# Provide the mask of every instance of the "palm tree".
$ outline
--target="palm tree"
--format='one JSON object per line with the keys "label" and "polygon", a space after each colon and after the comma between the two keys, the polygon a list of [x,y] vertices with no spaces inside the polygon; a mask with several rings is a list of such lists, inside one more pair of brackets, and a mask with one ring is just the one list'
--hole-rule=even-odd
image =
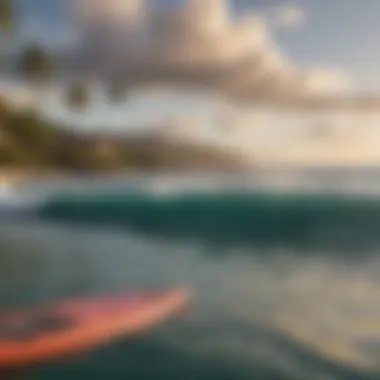
{"label": "palm tree", "polygon": [[21,52],[17,60],[19,75],[30,85],[30,89],[36,95],[34,105],[36,106],[41,104],[45,95],[46,86],[51,78],[53,72],[54,66],[53,58],[43,46],[33,43],[26,46]]}
{"label": "palm tree", "polygon": [[69,106],[71,108],[78,110],[82,110],[89,105],[90,97],[90,89],[87,83],[83,81],[77,81],[72,84],[68,89],[66,96],[66,102]]}
{"label": "palm tree", "polygon": [[11,0],[0,0],[0,29],[2,33],[10,31],[13,27],[15,22],[15,17],[13,5],[13,1]]}
{"label": "palm tree", "polygon": [[113,103],[119,103],[123,100],[127,98],[128,93],[127,92],[127,86],[123,83],[114,83],[116,84],[112,84],[108,87],[107,94],[108,99]]}
{"label": "palm tree", "polygon": [[41,46],[37,44],[30,44],[22,51],[18,61],[20,74],[28,81],[33,84],[38,85],[46,84],[50,78],[53,70],[53,60],[49,53]]}
{"label": "palm tree", "polygon": [[16,17],[14,9],[12,0],[0,0],[0,65],[1,69],[6,68],[10,44],[10,38],[14,29],[16,22]]}

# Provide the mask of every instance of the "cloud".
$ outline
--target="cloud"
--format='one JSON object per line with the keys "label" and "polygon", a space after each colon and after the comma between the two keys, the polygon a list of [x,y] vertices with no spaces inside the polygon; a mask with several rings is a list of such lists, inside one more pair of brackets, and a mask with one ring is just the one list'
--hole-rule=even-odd
{"label": "cloud", "polygon": [[277,8],[273,12],[272,16],[275,24],[279,26],[290,27],[297,27],[303,24],[305,20],[305,13],[303,9],[295,5],[288,4]]}
{"label": "cloud", "polygon": [[[349,87],[342,74],[320,68],[312,69],[300,69],[283,54],[273,39],[268,23],[256,13],[247,14],[236,20],[229,17],[227,2],[222,0],[189,0],[176,11],[158,11],[150,7],[142,0],[75,0],[74,5],[74,19],[78,35],[76,46],[69,55],[69,66],[79,75],[86,74],[110,83],[139,83],[155,81],[170,83],[190,83],[221,91],[235,98],[252,99],[260,99],[268,101],[296,101],[316,97],[335,96]],[[277,24],[295,26],[304,20],[303,11],[291,5],[276,9]]]}
{"label": "cloud", "polygon": [[337,70],[328,70],[320,68],[312,68],[303,73],[303,83],[307,91],[317,94],[327,94],[331,95],[338,94],[343,90],[349,91],[350,85],[350,81],[348,77],[341,71]]}

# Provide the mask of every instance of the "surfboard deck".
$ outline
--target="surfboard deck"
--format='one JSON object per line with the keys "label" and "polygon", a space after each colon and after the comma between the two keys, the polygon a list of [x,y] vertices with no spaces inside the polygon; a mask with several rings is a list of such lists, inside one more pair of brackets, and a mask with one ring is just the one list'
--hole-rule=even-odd
{"label": "surfboard deck", "polygon": [[130,293],[109,297],[100,297],[63,301],[46,307],[23,311],[0,313],[0,370],[4,371],[26,367],[82,353],[120,337],[137,334],[165,321],[169,318],[180,314],[187,305],[189,297],[188,291],[184,289],[176,289],[167,291],[152,293]]}

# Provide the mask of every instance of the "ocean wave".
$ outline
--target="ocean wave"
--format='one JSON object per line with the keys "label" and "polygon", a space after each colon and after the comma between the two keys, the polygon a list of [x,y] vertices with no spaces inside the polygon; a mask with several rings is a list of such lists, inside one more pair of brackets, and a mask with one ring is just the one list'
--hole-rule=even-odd
{"label": "ocean wave", "polygon": [[10,185],[5,186],[0,186],[0,218],[4,217],[8,217],[18,215],[27,215],[29,212],[37,210],[40,205],[42,205],[45,199],[41,193],[25,192],[21,191],[17,188]]}
{"label": "ocean wave", "polygon": [[380,243],[380,197],[295,193],[271,193],[223,190],[217,192],[210,192],[197,191],[160,196],[153,196],[149,194],[121,192],[117,193],[71,194],[55,195],[39,209],[39,215],[44,218],[66,222],[102,226],[114,226],[126,228],[132,231],[164,238],[183,239],[194,241],[209,242],[213,244],[284,244],[317,246],[340,245],[348,249],[363,244]]}

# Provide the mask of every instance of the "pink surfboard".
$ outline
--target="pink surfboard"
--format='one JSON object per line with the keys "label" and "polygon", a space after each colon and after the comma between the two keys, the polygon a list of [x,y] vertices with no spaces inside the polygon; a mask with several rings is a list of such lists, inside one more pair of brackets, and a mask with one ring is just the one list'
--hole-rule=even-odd
{"label": "pink surfboard", "polygon": [[123,295],[110,297],[102,297],[64,301],[44,308],[12,313],[0,313],[0,368],[18,368],[32,365],[66,356],[74,355],[93,348],[117,337],[136,334],[163,322],[167,319],[179,314],[187,306],[189,295],[185,288],[154,293],[128,293]]}

